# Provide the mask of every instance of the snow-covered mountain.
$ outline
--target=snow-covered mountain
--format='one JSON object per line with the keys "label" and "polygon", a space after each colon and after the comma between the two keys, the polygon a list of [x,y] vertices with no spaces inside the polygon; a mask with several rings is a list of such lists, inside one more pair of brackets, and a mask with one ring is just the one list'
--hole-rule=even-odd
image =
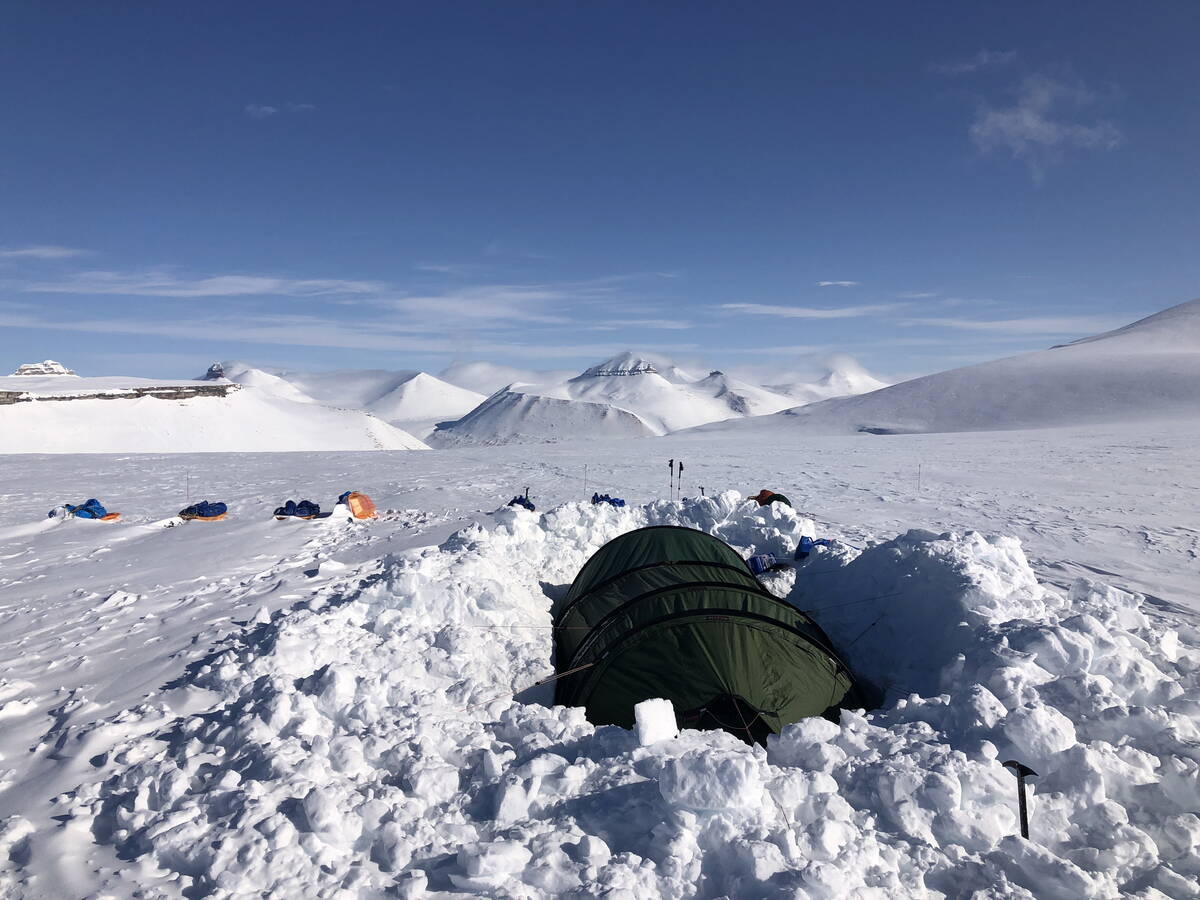
{"label": "snow-covered mountain", "polygon": [[487,399],[485,395],[462,388],[420,371],[352,370],[314,373],[279,371],[273,373],[237,361],[219,364],[225,377],[236,382],[260,387],[282,397],[300,402],[314,402],[333,407],[364,410],[391,424],[417,435],[428,433],[437,423],[458,419]]}
{"label": "snow-covered mountain", "polygon": [[429,439],[434,446],[468,443],[534,442],[619,436],[623,437],[660,435],[709,422],[736,417],[768,414],[794,405],[794,399],[715,371],[700,379],[671,364],[661,364],[652,359],[627,351],[594,365],[575,377],[552,383],[513,383],[495,393],[484,405],[457,422],[439,428]]}
{"label": "snow-covered mountain", "polygon": [[505,387],[516,382],[534,384],[555,383],[573,376],[575,372],[568,370],[537,371],[483,361],[455,363],[439,373],[439,378],[456,386],[488,396]]}
{"label": "snow-covered mountain", "polygon": [[[1200,416],[1200,300],[1191,300],[1121,328],[1060,346],[926,376],[868,393],[794,408],[750,426],[756,428],[784,425],[811,433],[871,432],[880,434],[1003,430]],[[738,423],[706,428],[742,426]]]}
{"label": "snow-covered mountain", "polygon": [[202,380],[215,381],[223,378],[246,387],[254,388],[279,398],[299,403],[313,403],[317,401],[292,383],[277,375],[239,361],[214,363]]}
{"label": "snow-covered mountain", "polygon": [[804,404],[840,397],[860,395],[884,388],[890,385],[876,378],[850,356],[839,356],[830,362],[828,373],[816,382],[796,382],[768,385],[768,389],[785,395]]}
{"label": "snow-covered mountain", "polygon": [[431,430],[439,422],[457,419],[474,409],[487,398],[482,394],[464,389],[423,372],[418,372],[369,404],[367,409],[384,420],[421,434]]}
{"label": "snow-covered mountain", "polygon": [[179,381],[116,377],[80,377],[57,374],[0,377],[0,453],[131,453],[428,449],[412,435],[362,411],[326,408],[307,398],[295,397],[286,382],[281,384],[265,373],[246,371],[244,385],[222,379]]}
{"label": "snow-covered mountain", "polygon": [[550,442],[595,437],[650,437],[656,434],[643,420],[633,413],[605,403],[569,400],[512,390],[500,390],[461,420],[438,429],[427,439],[433,447]]}

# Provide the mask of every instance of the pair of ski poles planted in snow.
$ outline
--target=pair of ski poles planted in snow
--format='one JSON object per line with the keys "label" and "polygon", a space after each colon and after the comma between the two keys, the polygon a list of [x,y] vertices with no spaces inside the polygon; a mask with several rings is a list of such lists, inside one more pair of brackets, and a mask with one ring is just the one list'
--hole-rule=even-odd
{"label": "pair of ski poles planted in snow", "polygon": [[679,460],[677,473],[676,470],[676,460],[673,458],[669,460],[670,475],[669,480],[669,499],[673,500],[677,498],[681,488],[682,475],[684,468],[683,460]]}

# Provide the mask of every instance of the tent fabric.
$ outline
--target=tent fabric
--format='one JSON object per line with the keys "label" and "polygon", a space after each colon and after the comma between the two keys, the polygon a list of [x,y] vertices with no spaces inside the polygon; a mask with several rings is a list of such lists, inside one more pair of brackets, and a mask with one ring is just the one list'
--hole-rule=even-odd
{"label": "tent fabric", "polygon": [[747,741],[756,741],[803,717],[823,714],[844,703],[862,705],[850,671],[834,652],[826,635],[807,615],[763,589],[736,551],[710,534],[682,527],[656,526],[627,533],[604,545],[581,569],[567,594],[554,609],[556,683],[556,703],[584,706],[592,723],[632,727],[634,704],[662,696],[671,701],[683,725],[690,727],[723,727]]}

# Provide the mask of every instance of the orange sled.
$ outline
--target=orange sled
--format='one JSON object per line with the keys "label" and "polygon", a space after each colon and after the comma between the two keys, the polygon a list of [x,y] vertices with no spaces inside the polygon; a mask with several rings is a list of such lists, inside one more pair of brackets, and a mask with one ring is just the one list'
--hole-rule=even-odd
{"label": "orange sled", "polygon": [[366,519],[377,518],[377,509],[370,497],[360,492],[350,492],[344,495],[344,501],[355,519]]}

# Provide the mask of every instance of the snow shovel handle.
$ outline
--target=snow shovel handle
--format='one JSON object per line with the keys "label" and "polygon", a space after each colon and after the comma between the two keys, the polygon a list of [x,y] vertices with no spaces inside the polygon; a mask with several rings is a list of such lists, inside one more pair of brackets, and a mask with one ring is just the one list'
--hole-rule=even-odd
{"label": "snow shovel handle", "polygon": [[1010,760],[1003,763],[1003,766],[1013,769],[1018,782],[1018,806],[1021,835],[1024,839],[1029,839],[1029,829],[1025,778],[1029,776],[1038,776],[1034,770],[1015,760]]}

